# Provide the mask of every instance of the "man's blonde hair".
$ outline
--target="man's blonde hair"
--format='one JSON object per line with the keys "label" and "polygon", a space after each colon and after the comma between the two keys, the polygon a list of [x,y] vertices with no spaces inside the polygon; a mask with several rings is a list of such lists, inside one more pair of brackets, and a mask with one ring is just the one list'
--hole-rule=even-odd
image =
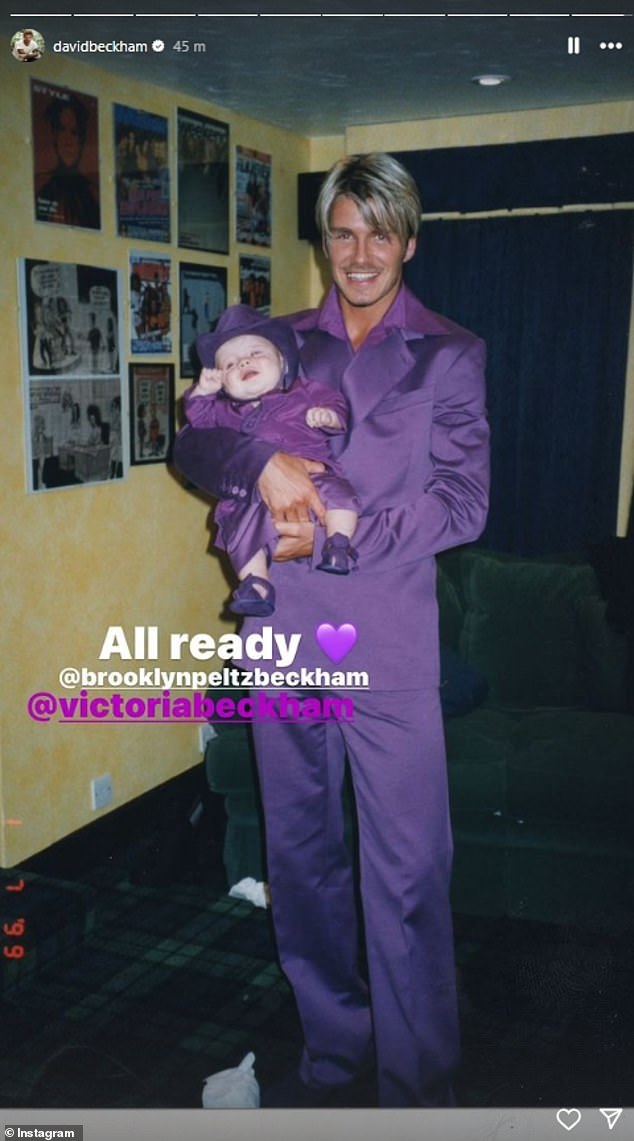
{"label": "man's blonde hair", "polygon": [[316,221],[326,247],[330,236],[330,217],[335,200],[342,195],[350,198],[357,206],[364,220],[376,229],[396,233],[404,245],[417,235],[422,208],[416,183],[407,170],[388,153],[371,153],[373,154],[347,156],[334,164],[321,187],[316,206]]}

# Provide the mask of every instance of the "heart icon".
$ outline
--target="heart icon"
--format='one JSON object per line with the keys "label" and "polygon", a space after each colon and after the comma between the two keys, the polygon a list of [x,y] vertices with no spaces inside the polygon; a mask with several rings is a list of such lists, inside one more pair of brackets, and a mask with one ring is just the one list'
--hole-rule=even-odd
{"label": "heart icon", "polygon": [[334,663],[338,663],[348,654],[355,644],[358,636],[355,626],[350,623],[345,623],[337,628],[327,623],[323,623],[316,630],[316,639],[319,646]]}
{"label": "heart icon", "polygon": [[558,1111],[556,1116],[559,1124],[568,1131],[570,1131],[578,1125],[581,1119],[581,1112],[576,1108],[563,1108]]}

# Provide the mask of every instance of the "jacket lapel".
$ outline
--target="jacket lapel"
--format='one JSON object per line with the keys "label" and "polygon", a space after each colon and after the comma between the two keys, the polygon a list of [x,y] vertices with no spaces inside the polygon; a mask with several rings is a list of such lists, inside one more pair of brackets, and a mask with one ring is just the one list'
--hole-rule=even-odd
{"label": "jacket lapel", "polygon": [[374,330],[356,353],[346,336],[334,286],[320,310],[306,310],[290,320],[302,340],[301,359],[305,375],[340,388],[349,403],[351,411],[350,427],[363,421],[386,396],[393,390],[413,368],[422,351],[421,342],[428,336],[446,335],[450,331],[451,323],[424,307],[404,286],[380,329]]}
{"label": "jacket lapel", "polygon": [[394,330],[383,340],[372,345],[370,337],[352,357],[342,376],[342,390],[349,403],[351,411],[351,421],[354,426],[364,420],[374,409],[399,383],[413,367],[415,359],[400,331]]}

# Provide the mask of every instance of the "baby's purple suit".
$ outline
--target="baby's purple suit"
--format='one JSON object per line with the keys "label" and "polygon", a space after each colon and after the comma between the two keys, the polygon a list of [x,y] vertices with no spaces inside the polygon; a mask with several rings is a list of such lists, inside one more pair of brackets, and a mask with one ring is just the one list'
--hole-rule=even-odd
{"label": "baby's purple suit", "polygon": [[[218,393],[197,396],[195,387],[190,388],[184,395],[185,414],[190,425],[195,429],[230,428],[264,442],[281,451],[324,463],[326,470],[311,477],[326,508],[342,508],[358,513],[361,507],[354,490],[333,458],[329,436],[345,435],[349,413],[346,399],[327,385],[308,379],[297,378],[287,390],[276,389],[253,401],[232,400],[222,389]],[[216,507],[214,517],[218,529],[215,540],[217,546],[228,551],[234,568],[239,572],[262,547],[271,554],[277,544],[278,536],[268,510],[256,494],[249,496],[244,488],[237,488],[238,498],[223,498]],[[306,425],[306,411],[316,406],[326,407],[337,413],[340,429],[315,429]]]}

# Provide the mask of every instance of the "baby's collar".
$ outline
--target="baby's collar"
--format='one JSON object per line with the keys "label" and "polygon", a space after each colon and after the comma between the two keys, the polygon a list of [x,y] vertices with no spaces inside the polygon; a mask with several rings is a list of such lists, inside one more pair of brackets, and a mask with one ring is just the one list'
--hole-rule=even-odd
{"label": "baby's collar", "polygon": [[241,399],[229,396],[225,389],[221,388],[220,393],[221,397],[228,401],[232,407],[240,407],[251,404],[259,404],[263,399],[281,392],[286,392],[293,385],[294,381],[285,376],[276,386],[276,387],[268,392],[264,393],[259,397]]}

